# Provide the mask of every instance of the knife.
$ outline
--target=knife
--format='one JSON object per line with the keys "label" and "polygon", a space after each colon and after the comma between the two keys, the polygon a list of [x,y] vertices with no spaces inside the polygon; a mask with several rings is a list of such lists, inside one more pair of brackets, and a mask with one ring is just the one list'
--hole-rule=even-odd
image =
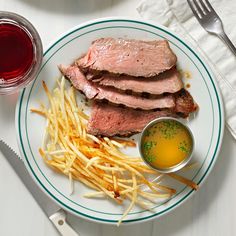
{"label": "knife", "polygon": [[29,174],[23,162],[17,154],[12,149],[12,148],[7,145],[4,141],[0,139],[0,149],[3,155],[4,155],[8,162],[15,171],[18,176],[32,195],[38,204],[62,236],[79,236],[66,221],[66,212],[62,209],[55,203],[36,185],[34,181]]}

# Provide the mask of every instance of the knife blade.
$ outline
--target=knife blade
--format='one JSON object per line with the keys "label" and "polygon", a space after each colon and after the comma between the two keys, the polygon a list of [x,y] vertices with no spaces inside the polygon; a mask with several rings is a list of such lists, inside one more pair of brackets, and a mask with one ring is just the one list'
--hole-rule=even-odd
{"label": "knife blade", "polygon": [[79,234],[74,231],[71,227],[66,221],[66,212],[62,209],[43,192],[36,184],[29,174],[23,162],[13,149],[7,144],[2,140],[0,138],[0,149],[2,153],[5,157],[18,176],[34,198],[40,207],[51,221],[61,235],[66,236],[79,236]]}

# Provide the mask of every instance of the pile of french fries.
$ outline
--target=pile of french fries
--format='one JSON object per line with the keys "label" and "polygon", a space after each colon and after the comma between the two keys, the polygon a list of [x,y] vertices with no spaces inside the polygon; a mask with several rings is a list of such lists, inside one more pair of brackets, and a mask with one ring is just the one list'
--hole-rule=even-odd
{"label": "pile of french fries", "polygon": [[[73,192],[73,180],[77,180],[95,191],[83,195],[88,198],[97,197],[107,197],[121,205],[124,201],[130,200],[130,204],[118,222],[118,226],[132,209],[135,204],[150,211],[157,198],[169,199],[176,191],[169,187],[162,185],[156,181],[148,181],[147,176],[151,174],[157,178],[164,176],[146,166],[140,157],[132,157],[125,154],[119,149],[136,145],[133,141],[105,137],[99,138],[87,133],[86,129],[89,118],[77,104],[74,87],[66,86],[66,82],[63,76],[57,83],[56,87],[51,93],[43,80],[43,86],[49,101],[49,108],[42,104],[40,105],[40,109],[31,109],[31,111],[39,114],[45,117],[47,121],[46,130],[42,146],[39,151],[46,164],[54,170],[69,177],[71,192]],[[180,181],[194,188],[198,188],[194,183],[176,175],[170,176]]]}

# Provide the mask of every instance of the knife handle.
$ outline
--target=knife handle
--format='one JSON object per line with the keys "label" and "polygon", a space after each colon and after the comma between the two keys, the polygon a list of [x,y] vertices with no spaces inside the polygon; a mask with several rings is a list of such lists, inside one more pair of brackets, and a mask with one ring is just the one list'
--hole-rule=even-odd
{"label": "knife handle", "polygon": [[60,233],[63,236],[79,236],[79,234],[75,232],[72,228],[66,221],[66,214],[64,210],[59,210],[59,211],[49,217],[49,218],[56,228]]}

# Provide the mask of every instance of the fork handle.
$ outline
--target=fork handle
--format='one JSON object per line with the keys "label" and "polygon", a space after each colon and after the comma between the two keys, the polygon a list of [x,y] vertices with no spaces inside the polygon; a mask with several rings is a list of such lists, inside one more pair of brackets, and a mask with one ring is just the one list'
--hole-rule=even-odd
{"label": "fork handle", "polygon": [[227,45],[235,56],[236,56],[236,49],[232,42],[231,41],[225,33],[222,33],[218,34],[218,37],[224,42],[226,43],[224,44],[228,44]]}

